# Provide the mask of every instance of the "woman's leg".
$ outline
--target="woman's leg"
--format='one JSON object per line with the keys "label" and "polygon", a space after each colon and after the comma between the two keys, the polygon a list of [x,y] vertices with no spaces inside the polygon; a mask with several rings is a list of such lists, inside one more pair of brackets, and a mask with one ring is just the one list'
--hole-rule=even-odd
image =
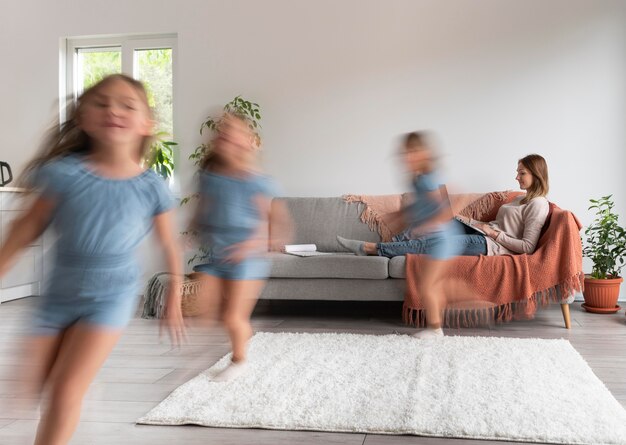
{"label": "woman's leg", "polygon": [[367,242],[365,242],[363,246],[363,250],[366,255],[378,255],[378,252],[377,243]]}
{"label": "woman's leg", "polygon": [[337,240],[339,244],[357,255],[374,255],[390,257],[406,255],[408,253],[428,253],[427,241],[427,237],[423,237],[418,239],[383,243],[375,243],[356,240],[347,239],[337,236]]}
{"label": "woman's leg", "polygon": [[426,237],[422,237],[418,239],[394,242],[380,243],[376,244],[376,251],[378,255],[390,258],[397,256],[402,256],[408,254],[428,254],[431,252],[432,248],[430,244],[430,238]]}
{"label": "woman's leg", "polygon": [[455,249],[459,252],[458,255],[463,256],[472,256],[487,255],[487,242],[485,236],[481,234],[466,234],[464,235],[451,236],[451,242],[455,245]]}
{"label": "woman's leg", "polygon": [[43,413],[38,429],[35,445],[64,445],[68,443],[78,423],[83,398],[90,384],[115,345],[121,336],[122,330],[110,330],[80,323],[69,328],[62,339],[59,351],[50,374],[49,399]]}
{"label": "woman's leg", "polygon": [[[379,243],[375,245],[379,256],[383,256],[391,258],[408,254],[432,254],[437,245],[438,236],[426,236],[419,239],[385,243]],[[458,235],[450,236],[448,242],[451,243],[453,250],[462,256],[477,256],[487,253],[487,246],[485,236],[478,234],[467,234],[463,235]],[[374,243],[365,243],[369,245]]]}

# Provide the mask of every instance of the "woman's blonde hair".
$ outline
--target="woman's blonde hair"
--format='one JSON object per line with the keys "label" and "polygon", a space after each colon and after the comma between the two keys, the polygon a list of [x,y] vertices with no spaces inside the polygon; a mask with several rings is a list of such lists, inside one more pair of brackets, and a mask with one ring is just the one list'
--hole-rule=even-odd
{"label": "woman's blonde hair", "polygon": [[526,192],[526,196],[521,201],[522,204],[528,203],[532,199],[536,197],[546,196],[548,194],[549,188],[548,168],[545,159],[541,156],[537,154],[531,154],[526,156],[518,161],[524,168],[530,172],[533,178],[533,182]]}
{"label": "woman's blonde hair", "polygon": [[[26,166],[20,182],[27,187],[29,179],[34,172],[45,163],[51,160],[64,157],[73,154],[88,154],[93,147],[89,135],[79,126],[79,120],[86,103],[105,85],[114,81],[124,81],[132,87],[143,102],[151,119],[152,115],[149,105],[146,91],[142,83],[124,74],[113,74],[104,78],[94,85],[83,92],[79,98],[75,101],[68,99],[67,110],[67,120],[60,125],[56,124],[51,127],[45,136],[38,154]],[[143,137],[138,154],[138,161],[148,161],[149,151],[153,135]]]}

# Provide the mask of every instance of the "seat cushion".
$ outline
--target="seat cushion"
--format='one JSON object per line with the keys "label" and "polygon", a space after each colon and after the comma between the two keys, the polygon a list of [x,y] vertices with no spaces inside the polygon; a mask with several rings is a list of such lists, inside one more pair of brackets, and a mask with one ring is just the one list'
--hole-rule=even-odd
{"label": "seat cushion", "polygon": [[390,259],[389,264],[389,276],[392,278],[402,278],[402,279],[406,278],[405,266],[406,262],[406,256],[397,256]]}
{"label": "seat cushion", "polygon": [[357,279],[387,279],[389,258],[374,256],[357,256],[350,254],[340,254],[324,256],[302,257],[280,253],[270,253],[272,261],[271,278],[334,278]]}

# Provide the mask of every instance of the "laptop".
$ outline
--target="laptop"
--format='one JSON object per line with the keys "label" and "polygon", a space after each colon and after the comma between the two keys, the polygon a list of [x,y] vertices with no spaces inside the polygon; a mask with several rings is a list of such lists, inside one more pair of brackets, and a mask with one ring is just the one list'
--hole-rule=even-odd
{"label": "laptop", "polygon": [[455,219],[466,226],[481,234],[485,236],[487,236],[487,234],[482,230],[471,223],[470,220],[467,220],[463,217],[458,216],[454,216]]}
{"label": "laptop", "polygon": [[[471,220],[469,218],[465,219],[465,217],[454,215],[454,219],[455,219],[466,226],[472,229],[472,230],[485,236],[488,236],[483,230],[477,227],[470,223]],[[447,204],[449,209],[452,214],[452,209],[446,185],[440,185],[440,191],[442,198]]]}

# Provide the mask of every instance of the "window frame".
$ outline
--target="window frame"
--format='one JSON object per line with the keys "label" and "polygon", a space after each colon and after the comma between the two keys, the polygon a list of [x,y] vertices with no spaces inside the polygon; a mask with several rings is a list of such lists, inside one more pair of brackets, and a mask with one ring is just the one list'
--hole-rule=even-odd
{"label": "window frame", "polygon": [[64,76],[66,80],[62,99],[70,96],[74,99],[78,98],[79,90],[77,83],[77,52],[81,49],[91,49],[121,47],[121,72],[135,78],[135,51],[150,49],[172,49],[173,99],[176,98],[177,34],[164,34],[162,35],[128,35],[104,37],[66,37]]}
{"label": "window frame", "polygon": [[[121,55],[121,72],[135,78],[136,66],[136,50],[159,49],[172,49],[172,139],[175,140],[178,128],[176,115],[178,92],[177,84],[178,74],[178,62],[177,33],[165,33],[163,34],[134,34],[99,36],[80,36],[60,38],[59,88],[59,113],[60,125],[67,120],[66,105],[69,99],[76,100],[81,91],[77,84],[78,50],[83,49],[91,49],[95,51],[100,48],[120,47]],[[180,158],[179,147],[175,146],[173,150],[175,165],[178,165]],[[173,173],[172,180],[176,180],[176,172]]]}

